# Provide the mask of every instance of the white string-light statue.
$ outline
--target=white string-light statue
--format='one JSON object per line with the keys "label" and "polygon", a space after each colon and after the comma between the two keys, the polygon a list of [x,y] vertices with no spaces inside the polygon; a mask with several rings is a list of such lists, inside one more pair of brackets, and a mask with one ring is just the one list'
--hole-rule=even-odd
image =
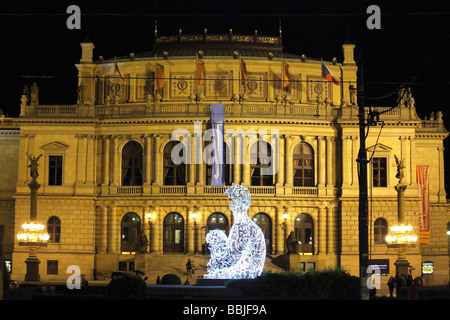
{"label": "white string-light statue", "polygon": [[213,230],[206,235],[206,241],[209,245],[211,256],[210,260],[207,265],[207,269],[208,273],[204,275],[204,278],[222,279],[244,279],[248,278],[253,279],[260,275],[264,266],[266,252],[265,237],[260,227],[248,217],[247,211],[251,204],[251,196],[249,190],[245,187],[241,185],[232,185],[225,192],[232,201],[229,206],[235,221],[231,229],[228,238],[221,230]]}

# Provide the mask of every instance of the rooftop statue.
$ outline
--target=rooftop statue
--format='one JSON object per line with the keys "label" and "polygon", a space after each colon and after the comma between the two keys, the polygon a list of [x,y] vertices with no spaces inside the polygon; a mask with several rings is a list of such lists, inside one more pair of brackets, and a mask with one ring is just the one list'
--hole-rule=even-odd
{"label": "rooftop statue", "polygon": [[209,249],[211,253],[211,257],[208,263],[208,273],[204,275],[204,278],[222,279],[232,279],[255,278],[260,275],[263,270],[266,252],[265,239],[260,227],[248,217],[247,211],[251,204],[251,196],[249,190],[245,187],[241,185],[232,185],[225,192],[232,201],[229,206],[235,220],[228,237],[221,230],[213,230],[206,235],[206,241],[209,245]]}

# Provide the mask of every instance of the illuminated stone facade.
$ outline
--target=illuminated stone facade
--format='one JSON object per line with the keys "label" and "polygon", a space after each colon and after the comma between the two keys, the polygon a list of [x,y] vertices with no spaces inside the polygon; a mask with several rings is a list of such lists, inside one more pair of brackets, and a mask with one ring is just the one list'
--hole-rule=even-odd
{"label": "illuminated stone facade", "polygon": [[[20,227],[29,217],[29,181],[27,154],[42,155],[39,170],[38,219],[46,225],[52,238],[47,248],[39,251],[42,280],[65,280],[67,267],[76,264],[89,279],[108,277],[112,271],[124,270],[156,256],[184,253],[206,254],[205,234],[216,227],[228,233],[233,222],[224,187],[208,187],[209,167],[204,163],[175,167],[169,160],[172,131],[181,128],[189,129],[195,141],[194,121],[202,120],[202,134],[209,126],[211,103],[225,103],[225,129],[279,130],[279,170],[269,177],[258,175],[261,166],[250,164],[257,136],[226,136],[227,145],[235,145],[234,160],[244,151],[245,163],[227,165],[226,185],[241,184],[250,188],[253,203],[247,214],[263,229],[268,253],[274,257],[285,253],[285,239],[292,230],[301,244],[301,270],[340,266],[358,275],[358,169],[356,160],[359,148],[359,133],[356,100],[348,86],[356,83],[357,67],[353,58],[354,45],[347,43],[342,46],[344,61],[324,62],[341,83],[341,87],[321,78],[321,60],[282,52],[281,37],[234,35],[180,35],[155,37],[154,51],[113,59],[93,58],[94,43],[83,43],[80,63],[76,64],[79,74],[78,103],[73,105],[41,105],[31,96],[22,95],[21,116],[0,121],[1,176],[0,225],[4,225],[5,258],[12,259],[12,279],[23,280],[27,253],[14,238]],[[411,94],[403,97],[399,107],[381,115],[384,124],[370,127],[366,143],[369,157],[374,156],[369,168],[370,259],[388,259],[390,274],[395,274],[396,250],[387,248],[383,241],[384,230],[397,223],[397,207],[395,155],[405,160],[405,220],[417,230],[419,201],[416,177],[416,165],[430,165],[430,242],[407,251],[407,257],[418,275],[422,261],[434,261],[433,283],[447,283],[449,272],[447,225],[449,219],[444,181],[443,141],[448,135],[440,113],[423,121],[417,116]],[[204,84],[198,84],[198,60],[205,64]],[[289,86],[283,87],[282,70],[285,63],[289,64]],[[154,81],[155,71],[162,66],[164,79]],[[149,243],[146,253],[136,254],[146,248],[139,231],[144,233]],[[241,60],[246,64],[247,82],[241,67]],[[146,213],[151,213],[151,229]],[[115,61],[121,73],[115,72]]]}

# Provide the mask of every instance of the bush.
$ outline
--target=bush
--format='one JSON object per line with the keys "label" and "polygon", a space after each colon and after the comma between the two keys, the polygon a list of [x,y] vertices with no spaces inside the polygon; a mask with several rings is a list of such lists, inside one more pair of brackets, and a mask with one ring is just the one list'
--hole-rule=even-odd
{"label": "bush", "polygon": [[115,300],[142,300],[146,298],[146,290],[147,286],[145,281],[141,278],[137,276],[127,275],[122,276],[118,277],[111,280],[107,287],[107,298]]}
{"label": "bush", "polygon": [[161,284],[166,285],[181,285],[181,280],[177,275],[173,274],[167,274],[163,276],[161,280]]}
{"label": "bush", "polygon": [[267,299],[360,299],[360,283],[359,278],[350,275],[344,271],[338,269],[334,270],[315,271],[304,273],[267,273],[255,279],[244,279],[231,281],[227,286],[231,288],[238,288],[244,297],[260,298]]}

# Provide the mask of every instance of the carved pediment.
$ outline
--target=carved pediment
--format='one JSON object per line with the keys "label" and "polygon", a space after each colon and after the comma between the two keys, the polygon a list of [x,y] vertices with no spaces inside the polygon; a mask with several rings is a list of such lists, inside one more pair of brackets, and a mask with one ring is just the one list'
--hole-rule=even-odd
{"label": "carved pediment", "polygon": [[368,147],[366,149],[367,152],[371,152],[371,153],[375,151],[375,152],[379,152],[388,153],[392,151],[392,148],[383,144],[378,143],[378,144]]}
{"label": "carved pediment", "polygon": [[58,141],[54,141],[54,142],[49,143],[45,145],[41,146],[41,148],[45,150],[58,151],[63,151],[68,150],[66,149],[70,147],[69,146],[63,143]]}

